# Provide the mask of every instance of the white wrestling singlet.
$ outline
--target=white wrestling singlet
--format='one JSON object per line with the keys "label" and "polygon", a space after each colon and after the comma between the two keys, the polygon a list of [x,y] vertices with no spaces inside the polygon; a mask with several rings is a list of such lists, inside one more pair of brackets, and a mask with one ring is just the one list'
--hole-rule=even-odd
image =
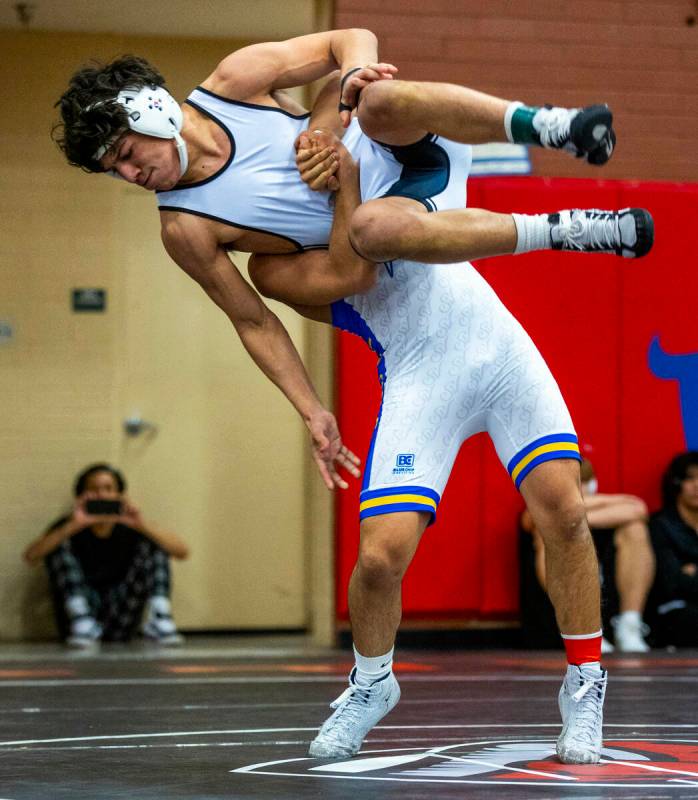
{"label": "white wrestling singlet", "polygon": [[470,264],[429,265],[401,260],[382,266],[377,285],[369,292],[332,304],[334,325],[362,336],[379,357],[379,373],[383,387],[383,399],[365,467],[360,506],[360,518],[396,511],[427,511],[434,515],[461,444],[476,432],[487,431],[502,462],[517,486],[535,466],[550,459],[581,458],[572,422],[556,381],[527,333],[505,307],[488,284]]}
{"label": "white wrestling singlet", "polygon": [[[291,243],[297,251],[327,248],[332,224],[331,192],[313,192],[301,181],[295,162],[294,141],[307,127],[309,114],[295,115],[279,108],[229,100],[197,87],[186,102],[217,123],[229,138],[231,150],[229,159],[215,174],[204,180],[156,193],[160,211],[176,211],[197,215],[241,229],[275,235]],[[412,146],[394,147],[380,145],[365,136],[355,118],[344,135],[343,143],[360,165],[362,196],[364,200],[389,194],[410,197],[423,203],[428,210],[463,207],[465,185],[470,165],[470,148],[430,136]]]}

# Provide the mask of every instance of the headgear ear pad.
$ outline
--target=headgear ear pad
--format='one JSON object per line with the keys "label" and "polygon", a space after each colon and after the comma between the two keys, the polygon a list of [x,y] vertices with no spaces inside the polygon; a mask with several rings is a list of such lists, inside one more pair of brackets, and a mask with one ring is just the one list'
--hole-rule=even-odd
{"label": "headgear ear pad", "polygon": [[[180,177],[185,173],[188,165],[188,154],[186,144],[180,134],[183,123],[183,113],[180,106],[163,86],[146,86],[144,87],[125,87],[120,91],[115,99],[127,112],[129,128],[136,133],[166,139],[174,139],[180,162]],[[109,145],[103,145],[95,155],[97,161],[103,156]]]}
{"label": "headgear ear pad", "polygon": [[174,132],[179,133],[182,127],[183,119],[182,109],[172,96],[162,87],[158,86],[154,87],[148,86],[142,88],[128,87],[121,90],[115,100],[123,106],[129,116],[129,127],[136,132],[155,137],[169,139],[174,138]]}

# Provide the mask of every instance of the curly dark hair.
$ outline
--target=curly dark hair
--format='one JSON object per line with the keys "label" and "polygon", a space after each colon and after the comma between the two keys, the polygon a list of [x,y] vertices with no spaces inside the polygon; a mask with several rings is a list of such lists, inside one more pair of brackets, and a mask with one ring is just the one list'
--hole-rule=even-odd
{"label": "curly dark hair", "polygon": [[99,62],[91,62],[74,73],[70,80],[68,88],[53,107],[59,107],[62,120],[54,125],[51,135],[72,166],[77,166],[88,172],[104,172],[103,166],[93,157],[100,147],[115,140],[129,129],[128,120],[125,110],[114,101],[119,91],[126,87],[165,86],[165,81],[161,73],[144,59],[133,55],[123,55],[106,64]]}
{"label": "curly dark hair", "polygon": [[688,468],[698,466],[698,451],[687,451],[674,457],[668,466],[662,478],[662,500],[664,508],[675,508],[679,494],[681,493],[681,484],[688,474]]}

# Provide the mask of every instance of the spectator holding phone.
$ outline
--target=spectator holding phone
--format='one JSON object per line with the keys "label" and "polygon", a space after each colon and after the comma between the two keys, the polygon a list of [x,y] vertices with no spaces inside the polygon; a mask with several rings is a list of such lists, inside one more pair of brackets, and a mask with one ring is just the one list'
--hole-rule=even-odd
{"label": "spectator holding phone", "polygon": [[120,472],[108,464],[100,463],[88,467],[77,477],[74,488],[75,500],[71,514],[56,521],[24,553],[25,560],[32,565],[44,560],[52,587],[57,623],[61,637],[71,646],[86,647],[102,641],[129,641],[137,631],[141,622],[144,636],[165,645],[181,644],[182,640],[171,616],[169,557],[183,559],[188,556],[188,547],[178,535],[158,529],[144,520],[140,511],[126,496],[126,481]]}

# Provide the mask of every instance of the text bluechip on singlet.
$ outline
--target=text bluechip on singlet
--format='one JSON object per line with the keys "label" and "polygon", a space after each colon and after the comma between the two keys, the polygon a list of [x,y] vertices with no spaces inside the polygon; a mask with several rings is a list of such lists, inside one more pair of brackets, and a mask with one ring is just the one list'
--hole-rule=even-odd
{"label": "text bluechip on singlet", "polygon": [[398,454],[396,460],[396,465],[393,470],[393,474],[398,474],[413,473],[414,471],[415,454]]}

